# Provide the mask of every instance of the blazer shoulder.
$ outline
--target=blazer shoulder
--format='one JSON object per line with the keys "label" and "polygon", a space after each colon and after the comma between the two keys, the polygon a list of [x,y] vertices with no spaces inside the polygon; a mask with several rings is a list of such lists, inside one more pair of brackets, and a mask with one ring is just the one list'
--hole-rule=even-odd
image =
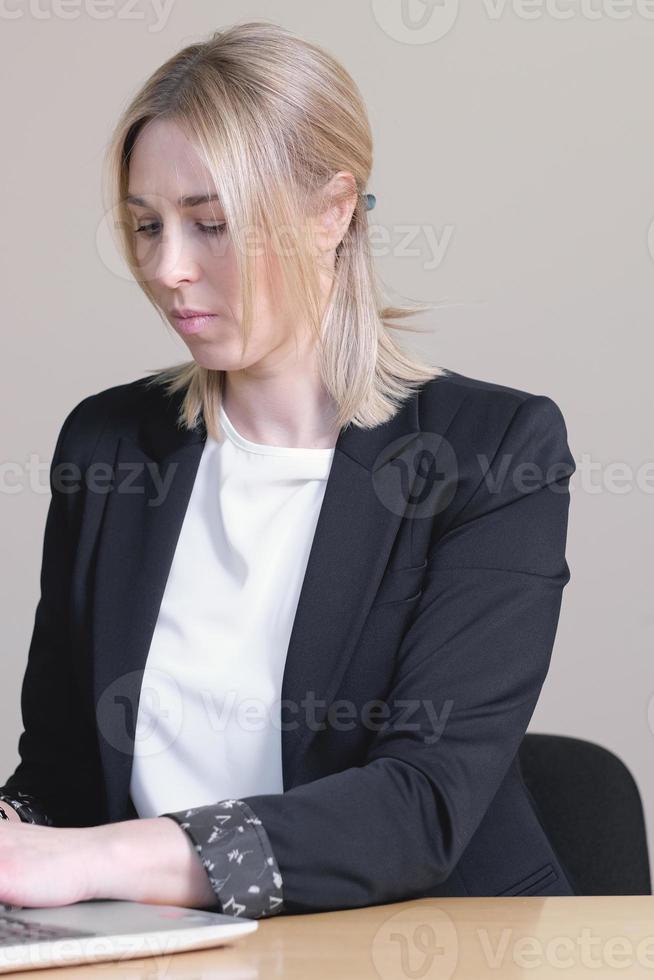
{"label": "blazer shoulder", "polygon": [[71,408],[64,420],[59,433],[55,453],[67,459],[88,460],[103,433],[111,426],[118,433],[128,430],[138,422],[156,394],[148,385],[149,377],[140,377],[131,381],[106,388],[84,397]]}
{"label": "blazer shoulder", "polygon": [[555,500],[562,502],[567,499],[567,481],[575,471],[576,464],[568,443],[566,425],[560,408],[550,396],[450,372],[428,382],[420,392],[418,414],[420,431],[435,434],[434,450],[440,452],[442,485],[454,488],[451,499],[436,515],[436,523],[442,528],[448,528],[475,513],[497,509],[505,503],[537,488],[555,482],[563,486]]}
{"label": "blazer shoulder", "polygon": [[518,415],[525,419],[524,426],[533,427],[533,419],[547,427],[558,426],[566,437],[565,422],[560,408],[551,396],[465,375],[446,369],[446,373],[427,382],[419,391],[419,413],[421,428],[442,431],[445,425],[451,433],[470,431],[471,427],[479,438],[484,434],[491,439],[503,434]]}

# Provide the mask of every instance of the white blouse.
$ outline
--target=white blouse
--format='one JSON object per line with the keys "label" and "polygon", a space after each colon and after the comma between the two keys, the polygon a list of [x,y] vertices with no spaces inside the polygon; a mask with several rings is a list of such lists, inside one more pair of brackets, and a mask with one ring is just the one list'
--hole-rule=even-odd
{"label": "white blouse", "polygon": [[207,437],[167,581],[144,672],[138,711],[130,794],[139,817],[150,817],[173,811],[256,794],[282,792],[280,705],[282,681],[288,644],[320,509],[335,450],[281,447],[250,442],[237,432],[221,406],[220,417],[225,437],[222,443]]}

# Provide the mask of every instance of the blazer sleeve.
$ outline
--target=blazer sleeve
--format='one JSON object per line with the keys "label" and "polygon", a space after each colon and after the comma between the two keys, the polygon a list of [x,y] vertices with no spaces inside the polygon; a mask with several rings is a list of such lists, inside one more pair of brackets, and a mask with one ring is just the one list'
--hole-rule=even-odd
{"label": "blazer sleeve", "polygon": [[22,731],[18,745],[20,761],[14,772],[0,788],[0,797],[15,807],[22,821],[57,826],[89,826],[102,822],[97,808],[102,800],[102,780],[93,725],[83,713],[81,695],[72,667],[72,642],[69,621],[71,575],[78,533],[84,487],[84,457],[89,448],[82,407],[95,396],[89,396],[74,407],[64,421],[57,439],[49,473],[51,497],[45,525],[40,580],[40,592],[21,692]]}
{"label": "blazer sleeve", "polygon": [[[571,575],[565,558],[570,478],[576,467],[567,443],[566,425],[557,404],[546,396],[528,395],[518,406],[487,469],[456,515],[431,543],[421,598],[399,647],[387,703],[390,713],[371,741],[365,763],[292,788],[281,794],[261,794],[230,802],[255,819],[264,854],[273,855],[283,886],[276,909],[298,914],[402,901],[448,879],[481,821],[521,744],[548,672],[564,588]],[[171,814],[195,841],[205,868],[229,868],[234,835],[221,836],[216,804]],[[271,877],[211,876],[215,895],[248,906],[250,916],[268,915],[275,884]],[[247,890],[254,884],[256,904]],[[407,723],[406,704],[414,709]]]}

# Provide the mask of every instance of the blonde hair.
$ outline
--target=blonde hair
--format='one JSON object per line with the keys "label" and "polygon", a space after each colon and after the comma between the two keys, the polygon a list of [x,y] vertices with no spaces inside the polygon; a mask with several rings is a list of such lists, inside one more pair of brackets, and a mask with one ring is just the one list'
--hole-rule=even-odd
{"label": "blonde hair", "polygon": [[[449,372],[411,358],[393,341],[387,329],[417,330],[391,323],[432,307],[434,303],[402,307],[383,304],[369,246],[365,190],[372,166],[372,137],[365,106],[355,82],[337,60],[316,45],[275,24],[259,21],[233,25],[179,51],[153,73],[122,113],[110,141],[105,162],[109,198],[104,205],[118,217],[119,249],[135,278],[159,314],[168,322],[145,281],[140,281],[130,214],[126,206],[130,154],[141,129],[151,120],[164,118],[177,124],[193,144],[214,181],[236,250],[243,300],[243,350],[249,338],[253,320],[254,262],[242,236],[246,227],[262,228],[267,240],[276,238],[276,229],[300,227],[309,197],[338,171],[349,171],[356,181],[357,201],[348,230],[337,248],[333,283],[326,309],[321,315],[318,272],[314,258],[305,247],[299,247],[280,261],[283,293],[315,335],[321,381],[338,408],[334,421],[339,429],[351,423],[367,429],[388,421],[408,397],[425,382]],[[225,371],[205,368],[193,361],[154,371],[147,384],[162,384],[169,393],[184,391],[177,424],[187,429],[196,429],[202,412],[208,434],[221,440],[219,414]]]}

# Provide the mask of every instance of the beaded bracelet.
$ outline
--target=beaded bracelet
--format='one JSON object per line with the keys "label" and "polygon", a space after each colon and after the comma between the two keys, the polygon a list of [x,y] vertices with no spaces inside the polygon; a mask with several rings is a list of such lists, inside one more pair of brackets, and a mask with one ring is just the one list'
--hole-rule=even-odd
{"label": "beaded bracelet", "polygon": [[[49,816],[41,811],[37,799],[32,795],[18,791],[11,795],[4,793],[0,794],[0,802],[5,801],[15,810],[21,821],[33,824],[39,824],[53,827],[53,823]],[[3,815],[0,819],[10,819],[4,811],[2,811]]]}

